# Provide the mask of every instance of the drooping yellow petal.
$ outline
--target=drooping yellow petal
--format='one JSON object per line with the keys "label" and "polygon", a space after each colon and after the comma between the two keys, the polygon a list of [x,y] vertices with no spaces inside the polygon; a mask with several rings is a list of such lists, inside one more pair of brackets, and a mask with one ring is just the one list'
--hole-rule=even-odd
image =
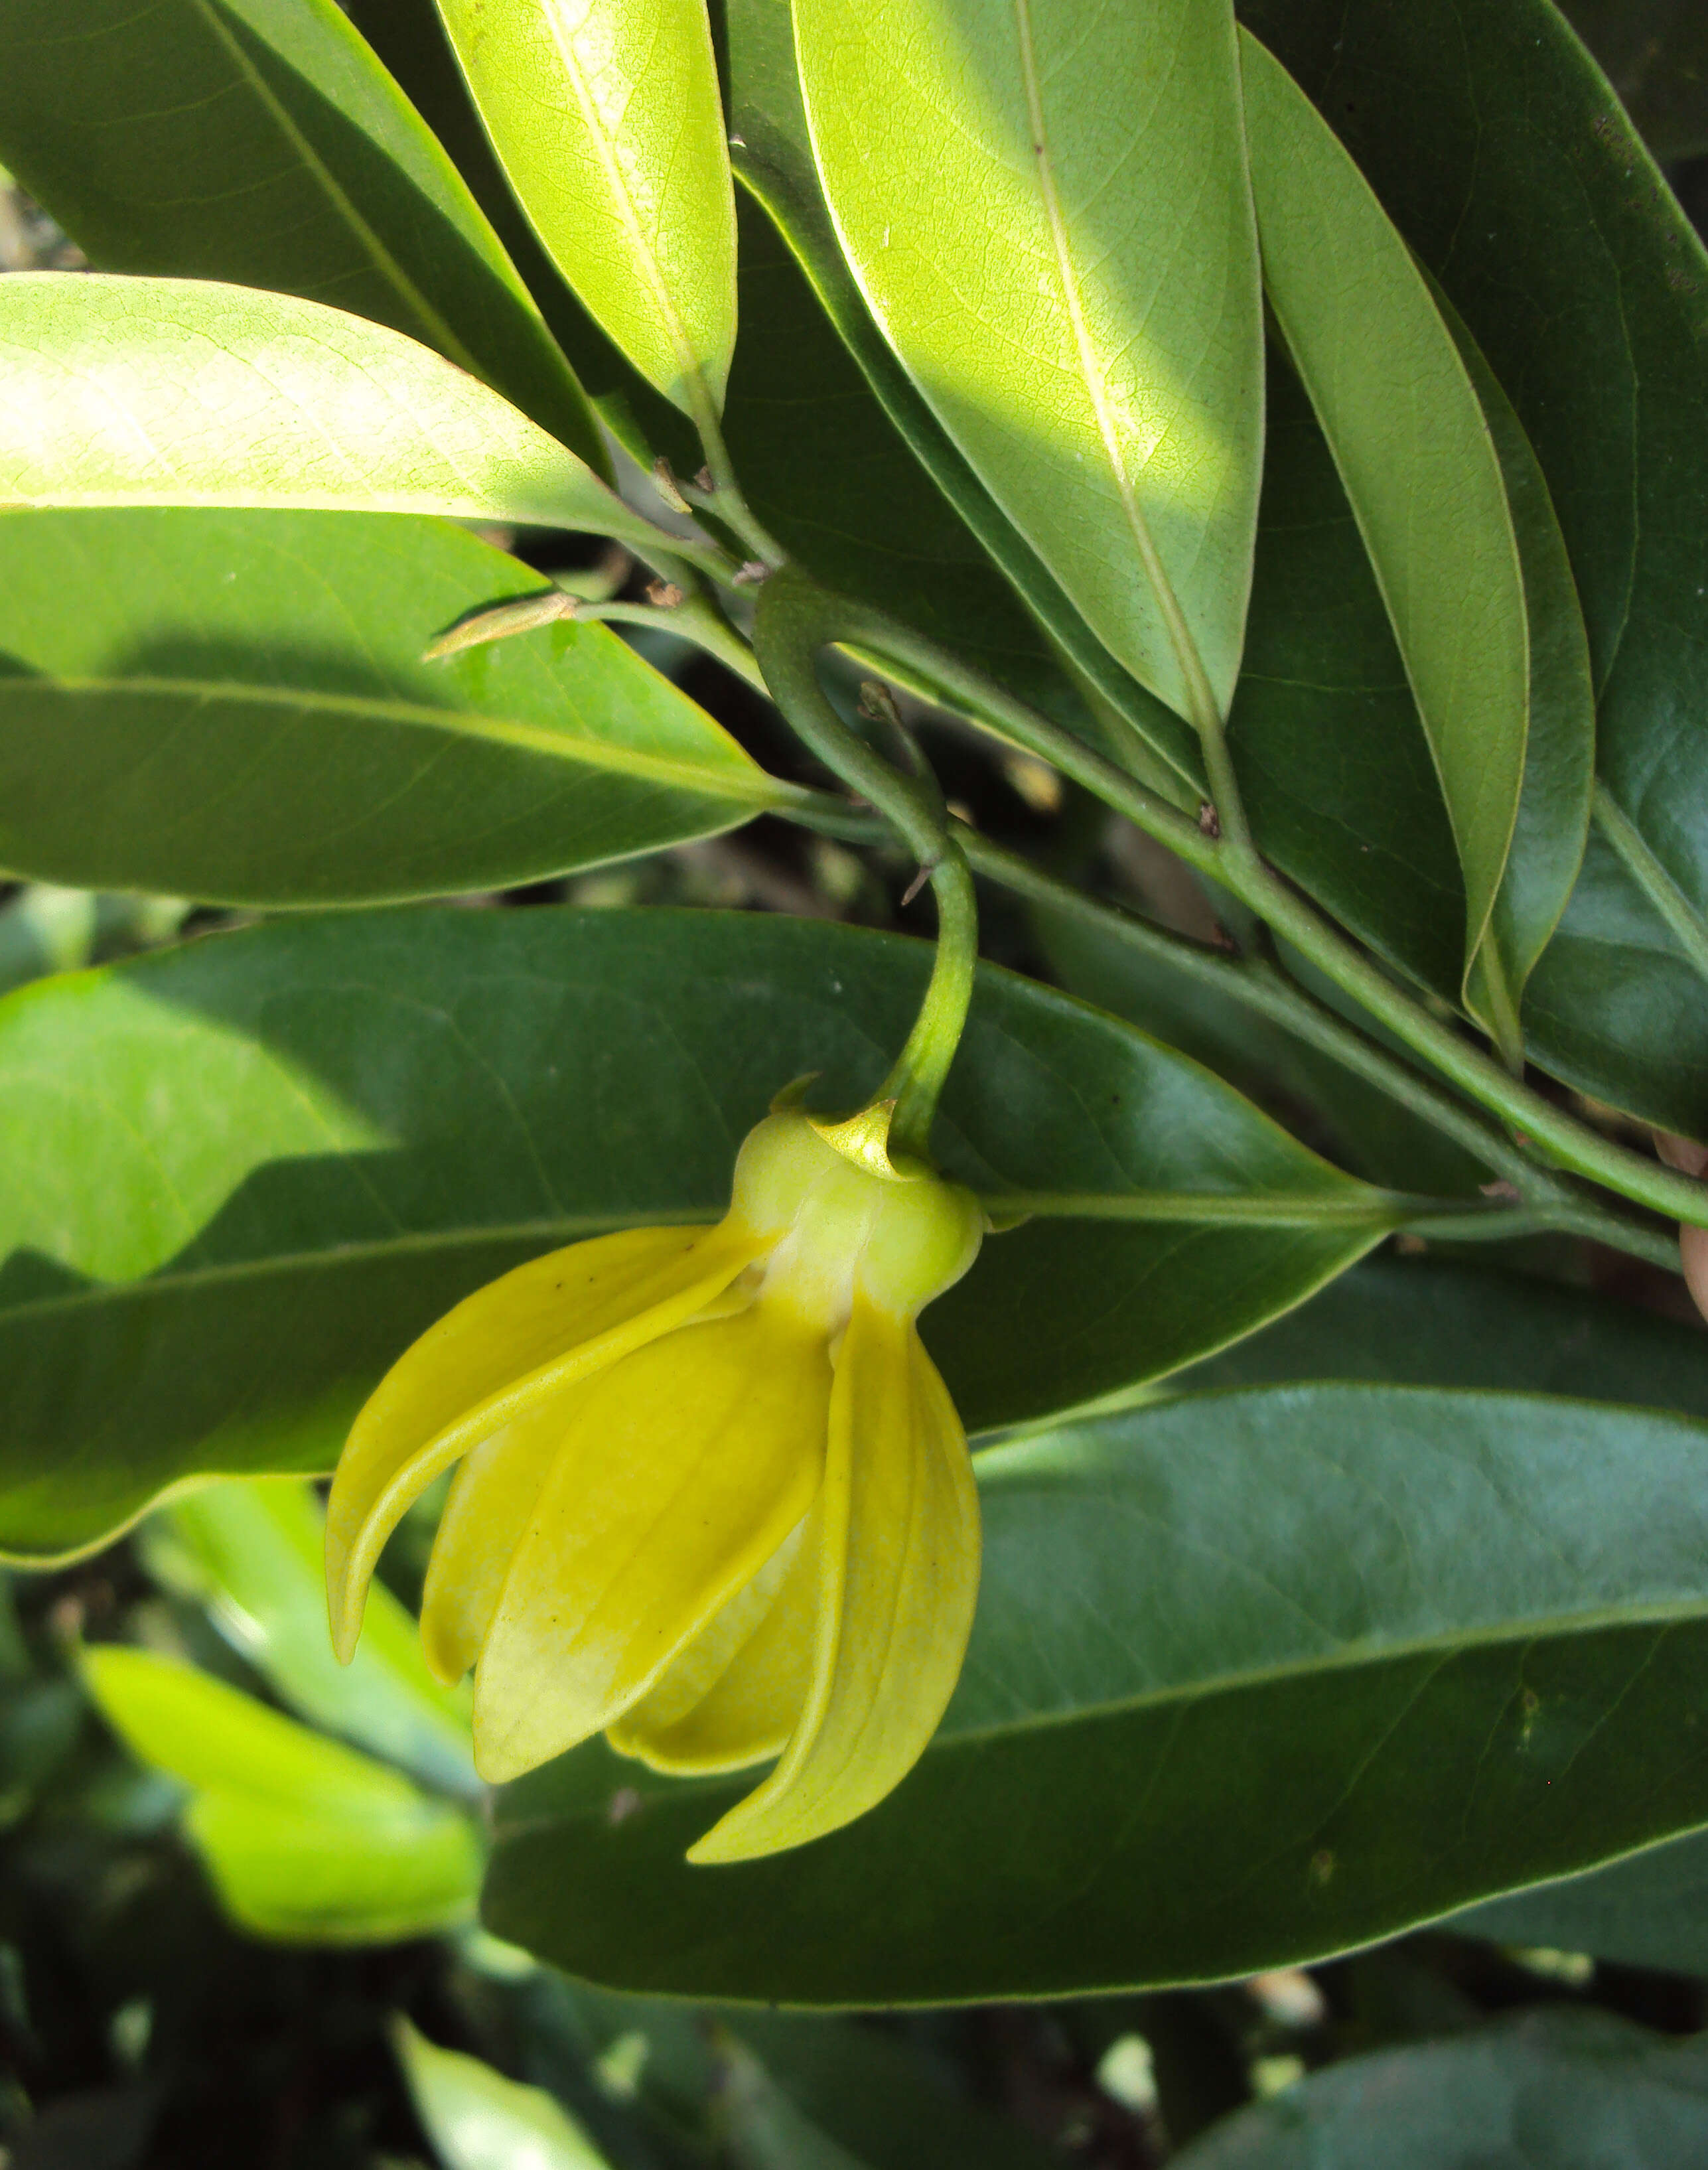
{"label": "drooping yellow petal", "polygon": [[477,1668],[474,1721],[477,1767],[494,1783],[520,1774],[610,1724],[651,1687],[677,1654],[764,1565],[810,1507],[822,1476],[831,1374],[823,1341],[785,1310],[761,1301],[740,1315],[682,1328],[600,1371],[576,1398],[566,1435],[506,1579]]}
{"label": "drooping yellow petal", "polygon": [[446,1686],[459,1682],[477,1660],[512,1558],[532,1519],[546,1478],[565,1436],[573,1399],[585,1390],[579,1380],[545,1398],[472,1447],[456,1472],[433,1547],[422,1596],[419,1634],[429,1669]]}
{"label": "drooping yellow petal", "polygon": [[820,1515],[819,1581],[813,1686],[798,1725],[773,1773],[688,1852],[693,1863],[727,1863],[801,1844],[851,1821],[892,1790],[924,1750],[948,1702],[961,1666],[976,1601],[980,1545],[978,1503],[961,1423],[912,1323],[857,1297],[836,1366]]}
{"label": "drooping yellow petal", "polygon": [[419,1338],[392,1367],[358,1416],[338,1466],[328,1503],[326,1533],[328,1580],[334,1645],[347,1662],[358,1637],[367,1584],[385,1539],[410,1503],[441,1470],[542,1395],[612,1360],[692,1315],[735,1278],[762,1248],[750,1231],[720,1227],[627,1231],[567,1247],[516,1269],[465,1299]]}
{"label": "drooping yellow petal", "polygon": [[651,1690],[607,1730],[611,1746],[664,1773],[684,1776],[707,1775],[744,1768],[781,1754],[796,1725],[811,1686],[819,1571],[816,1515],[808,1515],[757,1575],[680,1654]]}

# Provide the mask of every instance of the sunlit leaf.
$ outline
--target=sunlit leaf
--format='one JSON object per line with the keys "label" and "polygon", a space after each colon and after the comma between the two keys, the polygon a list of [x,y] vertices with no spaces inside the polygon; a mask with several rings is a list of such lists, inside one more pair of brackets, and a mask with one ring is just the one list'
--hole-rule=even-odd
{"label": "sunlit leaf", "polygon": [[170,0],[141,11],[126,0],[80,0],[72,37],[59,0],[15,0],[0,18],[0,156],[102,270],[211,279],[301,295],[394,327],[488,381],[602,474],[607,458],[582,392],[464,182],[334,0]]}
{"label": "sunlit leaf", "polygon": [[843,249],[876,319],[949,435],[1117,658],[1182,714],[1229,702],[1238,666],[1250,579],[1262,416],[1259,297],[1230,8],[1214,0],[1171,0],[1100,17],[1093,36],[1071,0],[953,6],[949,0],[795,0],[798,48],[816,161]]}
{"label": "sunlit leaf", "polygon": [[441,13],[497,154],[537,235],[573,289],[649,382],[690,414],[705,400],[719,408],[735,339],[735,235],[732,188],[719,94],[705,0],[439,0]]}
{"label": "sunlit leaf", "polygon": [[563,623],[431,665],[421,660],[427,640],[483,606],[551,591],[529,568],[446,523],[391,516],[149,508],[13,515],[0,529],[0,866],[61,882],[288,906],[506,887],[730,827],[785,797],[713,719],[603,626]]}
{"label": "sunlit leaf", "polygon": [[658,533],[626,509],[581,461],[476,379],[398,333],[311,302],[207,281],[49,273],[14,273],[0,284],[0,507],[169,505],[414,512],[576,527],[650,542]]}

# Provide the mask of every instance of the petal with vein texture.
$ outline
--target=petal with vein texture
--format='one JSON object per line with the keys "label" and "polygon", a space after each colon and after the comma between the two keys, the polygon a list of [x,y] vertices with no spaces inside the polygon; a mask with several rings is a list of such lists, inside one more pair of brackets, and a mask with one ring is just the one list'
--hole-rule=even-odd
{"label": "petal with vein texture", "polygon": [[809,1507],[820,1483],[832,1375],[822,1337],[802,1328],[787,1308],[761,1301],[739,1315],[687,1327],[632,1353],[588,1382],[505,1583],[477,1670],[474,1719],[477,1767],[494,1783],[515,1777],[610,1724],[649,1690],[675,1656],[763,1567]]}
{"label": "petal with vein texture", "polygon": [[662,1772],[682,1777],[734,1771],[779,1755],[788,1741],[811,1687],[819,1572],[815,1517],[809,1515],[791,1534],[769,1563],[681,1654],[646,1696],[608,1730],[612,1746]]}
{"label": "petal with vein texture", "polygon": [[688,1317],[725,1286],[757,1253],[755,1241],[719,1227],[631,1230],[563,1248],[515,1269],[466,1298],[419,1339],[394,1364],[358,1416],[338,1466],[327,1512],[327,1569],[335,1644],[346,1661],[357,1639],[366,1586],[384,1540],[410,1503],[440,1471],[544,1390],[611,1361]]}
{"label": "petal with vein texture", "polygon": [[817,1641],[812,1692],[786,1752],[769,1777],[689,1851],[691,1862],[729,1862],[796,1846],[841,1826],[868,1809],[901,1780],[927,1745],[953,1690],[965,1650],[977,1595],[980,1547],[979,1511],[963,1430],[953,1404],[912,1324],[857,1299],[836,1366],[821,1508]]}

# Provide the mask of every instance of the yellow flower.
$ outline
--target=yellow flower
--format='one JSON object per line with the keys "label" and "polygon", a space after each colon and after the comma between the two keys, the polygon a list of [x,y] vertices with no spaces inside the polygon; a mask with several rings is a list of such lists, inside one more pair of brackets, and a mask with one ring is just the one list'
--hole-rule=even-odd
{"label": "yellow flower", "polygon": [[982,1240],[983,1215],[972,1195],[915,1163],[891,1164],[883,1146],[887,1110],[831,1127],[795,1111],[773,1113],[744,1142],[727,1217],[715,1227],[650,1228],[578,1243],[516,1269],[457,1305],[398,1360],[355,1421],[333,1484],[326,1531],[334,1641],[349,1660],[378,1552],[402,1513],[438,1472],[461,1459],[429,1567],[420,1627],[430,1666],[449,1683],[475,1665],[474,1733],[478,1767],[494,1782],[510,1779],[604,1729],[616,1748],[665,1772],[719,1773],[779,1758],[770,1774],[690,1851],[692,1861],[727,1862],[798,1845],[857,1818],[897,1784],[928,1744],[958,1676],[977,1593],[980,1526],[963,1427],[915,1327],[919,1310],[967,1271]]}

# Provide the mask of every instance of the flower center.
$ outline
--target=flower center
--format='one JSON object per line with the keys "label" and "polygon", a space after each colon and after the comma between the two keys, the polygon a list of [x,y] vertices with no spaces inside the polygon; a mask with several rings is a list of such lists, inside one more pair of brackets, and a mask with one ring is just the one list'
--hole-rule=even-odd
{"label": "flower center", "polygon": [[786,1304],[830,1338],[846,1327],[857,1294],[894,1315],[910,1318],[965,1273],[977,1254],[983,1235],[983,1212],[973,1194],[921,1167],[885,1175],[849,1158],[825,1139],[805,1114],[792,1110],[769,1117],[748,1136],[738,1160],[729,1217],[768,1240],[760,1300]]}

